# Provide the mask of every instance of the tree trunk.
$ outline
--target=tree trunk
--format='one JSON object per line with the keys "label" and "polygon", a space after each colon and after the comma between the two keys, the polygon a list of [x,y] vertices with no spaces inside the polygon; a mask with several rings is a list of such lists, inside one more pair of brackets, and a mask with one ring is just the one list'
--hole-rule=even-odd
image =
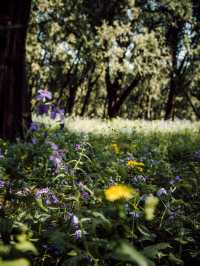
{"label": "tree trunk", "polygon": [[168,120],[173,118],[174,108],[175,101],[176,95],[176,87],[175,89],[176,83],[175,81],[172,77],[171,80],[170,84],[168,97],[166,105],[165,114],[165,120]]}
{"label": "tree trunk", "polygon": [[0,7],[0,137],[13,140],[17,137],[23,137],[24,133],[30,122],[30,102],[26,79],[25,57],[26,37],[31,5],[31,0],[19,0],[21,1],[6,0]]}

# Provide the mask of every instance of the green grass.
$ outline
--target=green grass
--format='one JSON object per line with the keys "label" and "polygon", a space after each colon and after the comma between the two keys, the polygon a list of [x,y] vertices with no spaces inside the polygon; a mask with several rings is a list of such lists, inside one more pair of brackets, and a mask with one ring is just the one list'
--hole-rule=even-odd
{"label": "green grass", "polygon": [[[1,141],[0,146],[4,157],[0,161],[0,179],[6,182],[5,187],[0,188],[0,193],[3,217],[0,221],[0,256],[3,260],[8,259],[25,258],[35,265],[141,265],[199,265],[199,240],[200,216],[198,212],[200,205],[200,180],[199,176],[200,168],[200,160],[197,153],[200,148],[200,122],[178,121],[173,122],[157,121],[132,121],[120,119],[109,121],[103,121],[96,119],[67,118],[65,122],[66,129],[61,132],[57,123],[49,120],[34,117],[36,121],[43,122],[46,126],[41,125],[40,130],[29,134],[25,143],[20,141],[16,144],[12,144]],[[122,184],[133,187],[135,193],[133,199],[110,202],[105,198],[104,191],[114,184]],[[151,221],[147,219],[147,199],[151,194],[159,198],[158,206],[152,206],[150,211],[154,212],[154,217]],[[144,163],[144,168],[130,167],[126,164],[131,160]],[[35,197],[39,190],[48,187],[49,192],[36,199]],[[56,157],[60,160],[56,170],[52,160]],[[167,194],[159,195],[160,189],[165,189]],[[52,145],[49,141],[58,145],[57,151]],[[52,195],[57,196],[58,202],[53,201]],[[80,144],[77,149],[75,144]],[[19,236],[24,236],[17,240]],[[35,246],[38,252],[34,250]]]}

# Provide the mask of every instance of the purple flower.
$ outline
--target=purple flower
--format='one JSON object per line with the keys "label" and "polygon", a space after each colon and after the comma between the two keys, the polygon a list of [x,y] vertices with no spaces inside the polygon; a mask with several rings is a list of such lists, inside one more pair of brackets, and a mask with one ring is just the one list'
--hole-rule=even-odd
{"label": "purple flower", "polygon": [[49,109],[49,105],[41,104],[37,106],[37,113],[40,115],[48,114]]}
{"label": "purple flower", "polygon": [[90,194],[88,192],[84,191],[81,193],[83,199],[86,200],[88,200],[90,196]]}
{"label": "purple flower", "polygon": [[128,213],[135,219],[139,218],[140,217],[140,213],[135,211]]}
{"label": "purple flower", "polygon": [[76,240],[78,240],[82,238],[82,231],[79,229],[75,231],[74,235]]}
{"label": "purple flower", "polygon": [[37,100],[45,102],[46,99],[49,100],[53,99],[52,98],[52,93],[50,92],[46,89],[44,90],[40,89],[39,91],[38,89],[38,93],[36,97]]}
{"label": "purple flower", "polygon": [[57,151],[59,149],[58,145],[51,141],[46,141],[45,143],[51,146],[51,147],[53,151]]}
{"label": "purple flower", "polygon": [[64,155],[64,151],[62,150],[54,150],[52,155],[49,157],[50,161],[52,161],[53,164],[55,168],[56,173],[57,171],[58,173],[62,165]]}
{"label": "purple flower", "polygon": [[76,150],[80,150],[81,148],[81,144],[75,144],[75,148]]}
{"label": "purple flower", "polygon": [[56,173],[57,171],[58,173],[62,165],[62,163],[64,156],[65,155],[63,150],[61,149],[59,149],[58,145],[50,141],[45,142],[50,145],[53,151],[52,155],[49,158],[50,162],[51,160],[55,168]]}
{"label": "purple flower", "polygon": [[178,182],[182,180],[183,178],[182,177],[177,175],[175,178],[176,179],[170,180],[169,184],[170,183],[172,185],[173,185]]}
{"label": "purple flower", "polygon": [[37,190],[37,191],[35,195],[35,198],[38,199],[44,194],[48,194],[49,192],[49,188],[44,188]]}
{"label": "purple flower", "polygon": [[58,113],[58,109],[53,105],[52,104],[51,109],[50,118],[54,120],[56,119]]}
{"label": "purple flower", "polygon": [[5,181],[1,180],[0,181],[0,188],[4,188],[5,186]]}
{"label": "purple flower", "polygon": [[49,196],[52,203],[55,204],[59,203],[59,201],[57,197],[56,198],[55,194],[51,193]]}
{"label": "purple flower", "polygon": [[77,227],[79,224],[79,220],[77,216],[75,215],[73,215],[71,219],[72,226]]}
{"label": "purple flower", "polygon": [[32,122],[29,129],[33,132],[38,131],[39,127],[39,124],[34,122]]}
{"label": "purple flower", "polygon": [[58,116],[60,120],[60,123],[64,124],[64,117],[65,119],[64,114],[64,109],[62,109],[56,108],[53,104],[51,107],[51,111],[50,115],[51,119],[55,120]]}
{"label": "purple flower", "polygon": [[165,188],[161,188],[161,189],[157,191],[156,195],[159,197],[163,195],[167,195],[167,192]]}
{"label": "purple flower", "polygon": [[32,144],[36,144],[37,143],[37,139],[36,138],[32,138],[31,140]]}
{"label": "purple flower", "polygon": [[57,197],[56,197],[54,193],[50,192],[47,194],[47,198],[45,199],[45,203],[46,205],[55,204],[59,203],[59,201]]}
{"label": "purple flower", "polygon": [[178,182],[182,180],[182,177],[177,175],[175,178],[175,181]]}

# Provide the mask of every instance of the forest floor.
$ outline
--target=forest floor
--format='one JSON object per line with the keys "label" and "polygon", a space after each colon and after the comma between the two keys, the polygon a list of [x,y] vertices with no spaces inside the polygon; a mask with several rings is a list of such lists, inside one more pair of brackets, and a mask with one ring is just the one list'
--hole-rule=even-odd
{"label": "forest floor", "polygon": [[53,122],[47,119],[34,118],[38,124],[30,130],[25,141],[19,140],[14,144],[0,140],[0,266],[27,266],[31,260],[33,265],[133,265],[147,266],[156,265],[200,265],[200,197],[200,123],[187,121],[166,122],[162,121],[133,121],[122,119],[117,119],[110,121],[95,119],[68,118],[65,122],[65,129],[60,131],[58,122]]}

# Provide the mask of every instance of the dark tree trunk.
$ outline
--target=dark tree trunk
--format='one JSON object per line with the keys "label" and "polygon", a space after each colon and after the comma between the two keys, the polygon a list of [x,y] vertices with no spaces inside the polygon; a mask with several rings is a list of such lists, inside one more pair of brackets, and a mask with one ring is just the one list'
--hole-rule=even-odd
{"label": "dark tree trunk", "polygon": [[73,111],[75,104],[76,95],[77,93],[78,87],[73,86],[69,88],[69,95],[67,103],[67,112],[70,116],[73,112]]}
{"label": "dark tree trunk", "polygon": [[6,0],[1,3],[0,10],[0,137],[13,140],[18,136],[22,137],[30,121],[30,102],[26,79],[25,58],[26,37],[31,5],[31,0]]}
{"label": "dark tree trunk", "polygon": [[80,115],[80,116],[84,116],[84,115],[86,111],[87,106],[88,106],[91,94],[93,89],[93,85],[94,85],[90,78],[88,82],[88,86],[86,95],[85,95],[83,104],[82,109]]}
{"label": "dark tree trunk", "polygon": [[174,108],[175,101],[176,95],[176,83],[174,79],[172,78],[170,82],[169,92],[167,101],[166,105],[165,114],[165,120],[168,120],[173,118]]}
{"label": "dark tree trunk", "polygon": [[120,73],[118,77],[115,78],[114,82],[111,82],[109,71],[109,68],[107,68],[106,73],[106,78],[105,76],[106,81],[107,97],[107,111],[109,118],[113,118],[117,116],[119,113],[120,109],[126,100],[133,90],[134,89],[138,86],[141,81],[141,79],[139,76],[134,78],[133,80],[126,88],[122,88],[119,82],[122,78],[122,74]]}

